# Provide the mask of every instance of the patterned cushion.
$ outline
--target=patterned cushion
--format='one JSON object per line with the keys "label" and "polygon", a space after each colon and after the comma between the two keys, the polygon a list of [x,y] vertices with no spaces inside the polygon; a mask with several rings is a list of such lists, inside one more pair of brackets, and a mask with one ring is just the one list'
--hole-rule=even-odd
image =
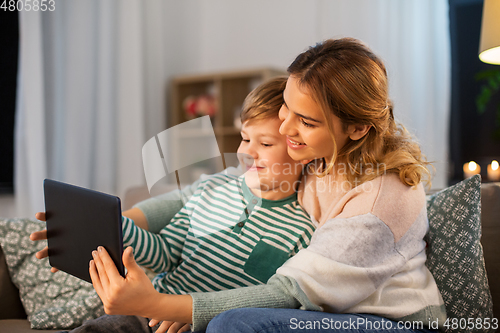
{"label": "patterned cushion", "polygon": [[[426,264],[434,277],[444,300],[449,319],[445,332],[488,332],[484,328],[486,321],[491,321],[493,317],[491,295],[489,289],[480,240],[481,235],[480,206],[481,177],[477,175],[447,188],[431,196],[428,200],[427,206],[430,229],[426,237],[428,259]],[[482,318],[483,329],[479,330],[479,324],[469,325],[468,318]],[[484,321],[485,317],[490,319]]]}
{"label": "patterned cushion", "polygon": [[47,244],[43,241],[35,242],[29,240],[29,235],[33,232],[45,228],[45,223],[26,219],[9,219],[0,221],[0,244],[5,254],[5,258],[12,278],[12,282],[17,286],[20,292],[20,297],[27,314],[32,328],[43,329],[64,329],[71,328],[81,325],[85,320],[98,317],[104,313],[102,304],[91,284],[63,272],[51,273],[48,258],[41,260],[35,258],[35,253],[40,250]]}

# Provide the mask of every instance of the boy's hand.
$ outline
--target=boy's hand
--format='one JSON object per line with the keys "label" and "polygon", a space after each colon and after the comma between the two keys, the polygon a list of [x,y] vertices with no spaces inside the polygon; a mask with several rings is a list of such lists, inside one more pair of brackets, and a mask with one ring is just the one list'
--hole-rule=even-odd
{"label": "boy's hand", "polygon": [[[163,321],[155,332],[156,333],[180,333],[190,331],[190,326],[191,325],[178,322],[167,321]],[[149,321],[149,326],[152,327],[156,326],[161,321],[153,319]]]}
{"label": "boy's hand", "polygon": [[[45,229],[40,231],[34,232],[30,235],[30,240],[34,241],[45,240],[47,239],[47,230]],[[36,258],[38,259],[42,259],[46,257],[48,257],[48,248],[47,246],[43,248],[43,249],[36,253]],[[37,212],[35,216],[38,220],[42,221],[46,221],[46,216],[44,212]],[[58,269],[53,267],[52,267],[50,271],[54,273],[58,271]]]}

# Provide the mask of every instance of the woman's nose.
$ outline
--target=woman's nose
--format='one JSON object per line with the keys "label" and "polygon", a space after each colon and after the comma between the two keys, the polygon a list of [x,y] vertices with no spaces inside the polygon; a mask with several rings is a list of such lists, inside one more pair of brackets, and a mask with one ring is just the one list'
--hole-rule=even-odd
{"label": "woman's nose", "polygon": [[292,129],[291,124],[290,113],[283,104],[279,112],[279,118],[282,122],[279,129],[279,133],[282,135],[291,135]]}

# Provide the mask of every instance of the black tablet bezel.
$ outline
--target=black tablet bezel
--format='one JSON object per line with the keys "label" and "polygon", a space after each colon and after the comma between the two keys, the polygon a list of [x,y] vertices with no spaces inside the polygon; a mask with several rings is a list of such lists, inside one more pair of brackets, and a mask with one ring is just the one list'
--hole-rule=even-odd
{"label": "black tablet bezel", "polygon": [[122,261],[123,248],[121,204],[120,199],[115,196],[69,184],[49,179],[44,179],[44,188],[49,256],[49,265],[91,283],[89,271],[89,263],[92,258],[92,251],[96,250],[98,246],[103,246],[111,256],[120,274],[125,277],[125,271]]}

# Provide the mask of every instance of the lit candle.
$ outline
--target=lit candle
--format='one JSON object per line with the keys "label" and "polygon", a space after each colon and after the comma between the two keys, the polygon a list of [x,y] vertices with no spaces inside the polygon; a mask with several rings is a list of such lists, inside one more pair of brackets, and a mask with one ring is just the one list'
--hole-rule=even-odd
{"label": "lit candle", "polygon": [[500,171],[499,162],[495,160],[493,160],[489,166],[488,164],[487,170],[488,180],[493,181],[500,181]]}
{"label": "lit candle", "polygon": [[479,174],[481,170],[481,169],[479,165],[473,161],[471,161],[469,162],[464,164],[463,168],[464,174],[464,178],[468,178],[474,176],[472,175]]}

